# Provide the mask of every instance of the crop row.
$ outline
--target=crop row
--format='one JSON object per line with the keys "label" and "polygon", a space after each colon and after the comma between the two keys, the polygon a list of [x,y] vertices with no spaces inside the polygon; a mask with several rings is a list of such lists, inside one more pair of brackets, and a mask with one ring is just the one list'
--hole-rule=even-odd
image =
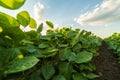
{"label": "crop row", "polygon": [[[76,29],[75,30],[70,27],[68,28],[64,27],[59,29],[54,29],[54,25],[50,21],[46,21],[46,23],[50,28],[46,31],[46,35],[41,34],[42,30],[43,30],[44,24],[42,23],[38,26],[37,27],[36,21],[32,18],[30,16],[28,12],[26,11],[22,11],[17,14],[16,18],[13,17],[5,13],[1,12],[0,13],[0,80],[87,80],[96,78],[100,76],[100,75],[94,72],[96,69],[95,65],[92,63],[92,59],[100,54],[98,52],[100,46],[102,42],[101,38],[97,37],[92,33],[84,30]],[[1,1],[0,5],[6,8],[11,9],[16,9],[20,7],[26,1],[24,0],[19,1],[13,0],[5,2]],[[118,38],[115,37],[106,39],[106,41],[110,47],[112,49],[116,50],[118,57],[120,51],[118,39],[120,39],[120,37],[119,33],[114,35],[119,36]],[[26,27],[28,26],[32,28],[35,28],[37,30],[33,30],[25,32],[25,31],[20,29],[20,26]],[[118,43],[113,43],[116,42]]]}

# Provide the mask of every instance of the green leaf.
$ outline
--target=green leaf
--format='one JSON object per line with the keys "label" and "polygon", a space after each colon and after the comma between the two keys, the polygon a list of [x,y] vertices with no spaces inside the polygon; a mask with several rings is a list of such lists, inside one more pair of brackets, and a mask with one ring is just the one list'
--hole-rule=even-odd
{"label": "green leaf", "polygon": [[76,56],[77,55],[68,48],[63,48],[65,49],[60,50],[59,55],[60,59],[63,60],[74,61]]}
{"label": "green leaf", "polygon": [[87,78],[86,78],[82,75],[78,73],[76,73],[72,75],[73,80],[87,80]]}
{"label": "green leaf", "polygon": [[51,65],[47,65],[49,64],[42,66],[41,70],[42,74],[45,79],[46,80],[47,80],[51,79],[54,74],[55,74],[55,70],[53,66]]}
{"label": "green leaf", "polygon": [[2,6],[9,9],[18,9],[19,8],[24,4],[25,0],[0,0],[0,6]]}
{"label": "green leaf", "polygon": [[25,27],[29,24],[30,20],[30,16],[28,12],[27,11],[23,11],[17,14],[17,19],[21,25]]}
{"label": "green leaf", "polygon": [[30,55],[35,56],[41,58],[50,57],[55,56],[58,50],[59,49],[53,48],[48,48],[50,47],[43,49],[38,49]]}
{"label": "green leaf", "polygon": [[11,38],[12,38],[13,41],[14,39],[15,44],[13,45],[17,45],[17,43],[20,43],[18,42],[26,38],[26,36],[22,30],[18,27],[7,27],[9,28],[4,28],[3,32],[4,36],[5,34]]}
{"label": "green leaf", "polygon": [[82,49],[82,45],[79,43],[77,43],[77,44],[73,46],[72,50],[77,53]]}
{"label": "green leaf", "polygon": [[30,37],[31,39],[36,38],[37,34],[38,33],[34,30],[29,31],[24,33],[28,36],[26,37]]}
{"label": "green leaf", "polygon": [[24,71],[31,68],[37,64],[39,60],[35,57],[31,56],[27,57],[21,59],[18,59],[12,62],[11,65],[8,66],[8,70],[7,70],[3,73],[7,74],[14,73],[22,71]]}
{"label": "green leaf", "polygon": [[42,55],[45,55],[47,57],[53,56],[56,55],[56,54],[58,50],[59,49],[53,48],[48,48],[44,50],[43,49]]}
{"label": "green leaf", "polygon": [[16,19],[9,15],[4,13],[0,12],[0,26],[3,27],[19,27],[20,26]]}
{"label": "green leaf", "polygon": [[54,28],[54,26],[52,22],[48,21],[46,21],[46,23],[50,28]]}
{"label": "green leaf", "polygon": [[36,21],[32,18],[30,18],[30,20],[29,27],[32,28],[36,28],[37,26],[37,25]]}
{"label": "green leaf", "polygon": [[99,77],[100,77],[100,76],[93,73],[90,73],[85,76],[89,79],[93,79]]}
{"label": "green leaf", "polygon": [[66,80],[64,76],[62,75],[58,75],[56,76],[51,80]]}
{"label": "green leaf", "polygon": [[37,31],[38,33],[42,32],[43,27],[43,23],[41,23],[38,28]]}
{"label": "green leaf", "polygon": [[75,39],[74,37],[71,43],[72,47],[73,46],[79,41],[79,37],[81,33],[81,31],[79,31],[75,37]]}
{"label": "green leaf", "polygon": [[4,68],[8,67],[9,62],[10,62],[14,61],[19,53],[21,53],[19,49],[17,48],[7,48],[9,49],[1,48],[0,46],[0,66],[4,66],[2,67]]}
{"label": "green leaf", "polygon": [[66,62],[61,62],[63,63],[60,63],[58,67],[59,69],[59,74],[64,76],[66,79],[66,80],[70,80],[72,75],[73,68],[71,64]]}
{"label": "green leaf", "polygon": [[79,55],[78,53],[76,58],[75,61],[77,63],[84,63],[90,61],[92,59],[93,55],[92,53],[86,51],[82,51],[84,52],[80,52]]}
{"label": "green leaf", "polygon": [[92,71],[96,70],[96,66],[95,65],[91,63],[86,63],[88,64],[83,64],[79,65],[80,72],[81,71],[86,71],[84,70],[88,71]]}
{"label": "green leaf", "polygon": [[35,52],[37,50],[34,45],[28,45],[26,48],[27,51],[31,53]]}

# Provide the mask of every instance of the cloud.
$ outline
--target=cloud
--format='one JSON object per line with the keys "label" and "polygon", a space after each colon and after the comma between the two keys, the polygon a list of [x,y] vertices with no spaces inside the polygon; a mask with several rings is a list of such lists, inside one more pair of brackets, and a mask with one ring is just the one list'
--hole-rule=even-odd
{"label": "cloud", "polygon": [[104,26],[104,25],[119,21],[120,21],[120,0],[107,0],[103,1],[100,5],[95,6],[95,7],[92,11],[88,12],[85,13],[80,15],[80,17],[75,21],[78,23],[82,25],[98,26]]}
{"label": "cloud", "polygon": [[44,5],[43,4],[39,2],[40,3],[35,4],[34,7],[34,11],[35,19],[39,22],[43,22],[45,20],[43,15],[44,13]]}
{"label": "cloud", "polygon": [[[46,34],[46,32],[49,28],[50,29],[46,23],[47,20],[46,20],[44,16],[44,12],[45,6],[41,3],[40,2],[34,5],[34,15],[37,22],[37,24],[43,23],[43,27],[44,25],[42,32],[42,34]],[[62,27],[58,24],[55,24],[54,27],[54,29],[59,28],[60,28]],[[48,21],[49,21],[49,20],[48,19]]]}

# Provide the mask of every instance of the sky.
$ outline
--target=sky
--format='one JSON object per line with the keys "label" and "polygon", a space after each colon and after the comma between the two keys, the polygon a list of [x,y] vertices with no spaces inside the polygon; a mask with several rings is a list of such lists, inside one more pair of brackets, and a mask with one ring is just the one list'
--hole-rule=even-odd
{"label": "sky", "polygon": [[[54,23],[55,27],[67,27],[71,26],[74,28],[78,28],[82,30],[84,29],[88,31],[90,31],[96,35],[102,38],[108,37],[109,36],[116,32],[120,32],[120,0],[26,0],[25,4],[19,9],[17,10],[10,10],[0,7],[0,11],[7,13],[15,17],[19,12],[24,10],[27,11],[28,11],[31,16],[31,17],[35,18],[38,24],[40,24],[42,21],[44,24],[45,20],[46,20],[50,21]],[[45,27],[44,29],[46,30],[47,28]]]}

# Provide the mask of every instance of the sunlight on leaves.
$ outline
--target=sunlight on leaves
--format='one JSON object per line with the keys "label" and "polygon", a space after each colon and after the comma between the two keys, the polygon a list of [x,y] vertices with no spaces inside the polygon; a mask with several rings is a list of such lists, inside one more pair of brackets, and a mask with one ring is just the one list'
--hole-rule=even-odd
{"label": "sunlight on leaves", "polygon": [[30,16],[28,12],[27,11],[23,11],[17,14],[17,19],[21,25],[25,27],[29,24],[30,20]]}
{"label": "sunlight on leaves", "polygon": [[25,0],[0,0],[0,6],[2,6],[9,9],[18,9],[19,8],[24,4]]}
{"label": "sunlight on leaves", "polygon": [[0,34],[3,30],[2,27],[0,27]]}
{"label": "sunlight on leaves", "polygon": [[37,25],[36,21],[32,18],[30,18],[30,20],[29,27],[32,28],[36,28],[37,26]]}
{"label": "sunlight on leaves", "polygon": [[16,19],[13,17],[7,14],[0,12],[0,26],[3,27],[19,27],[20,26]]}

